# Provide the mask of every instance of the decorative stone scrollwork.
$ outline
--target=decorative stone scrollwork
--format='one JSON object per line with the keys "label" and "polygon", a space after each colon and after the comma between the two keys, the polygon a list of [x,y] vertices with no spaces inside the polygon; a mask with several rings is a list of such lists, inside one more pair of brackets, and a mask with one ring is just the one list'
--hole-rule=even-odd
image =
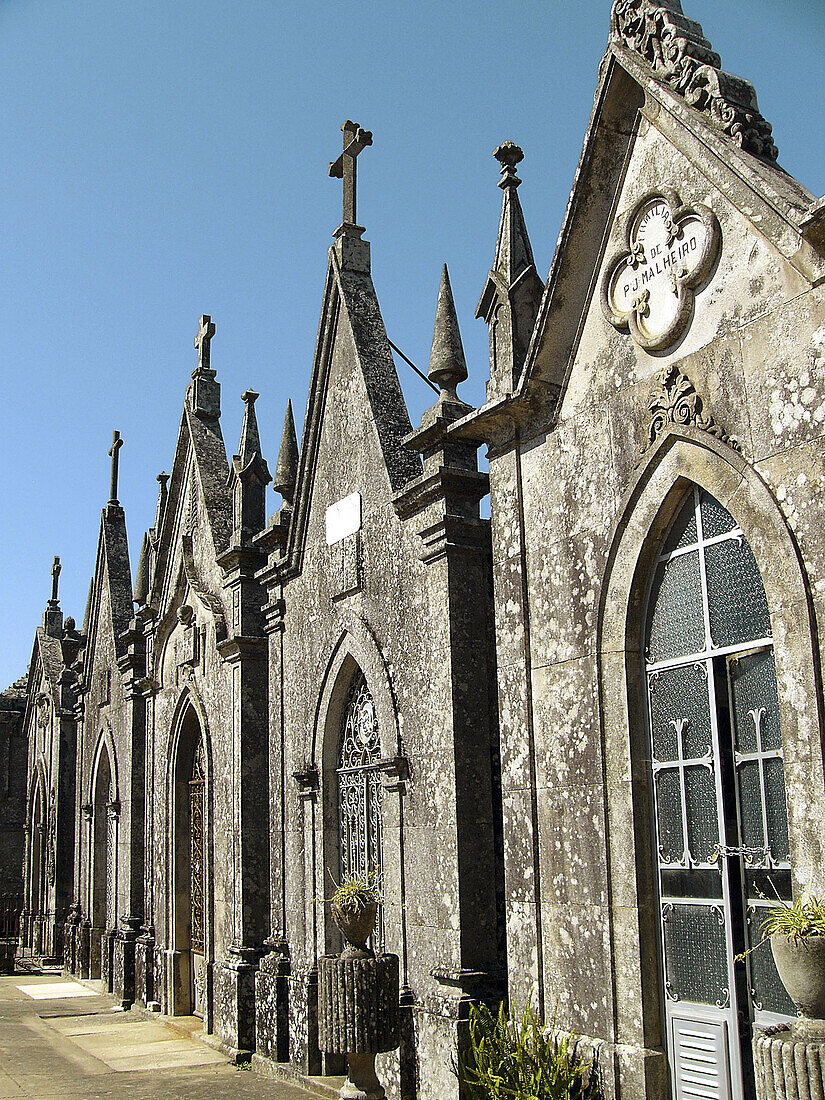
{"label": "decorative stone scrollwork", "polygon": [[683,16],[680,0],[615,0],[611,19],[611,38],[620,45],[636,53],[653,69],[654,75],[682,96],[689,105],[706,114],[714,125],[753,155],[772,161],[778,158],[778,150],[772,139],[772,128],[759,111],[755,91],[751,83],[721,70],[721,59],[704,35],[700,24]]}
{"label": "decorative stone scrollwork", "polygon": [[657,352],[673,346],[687,329],[693,315],[695,294],[711,274],[721,248],[721,231],[714,213],[703,204],[682,205],[677,193],[670,188],[647,195],[638,203],[627,223],[625,236],[626,250],[614,258],[607,267],[602,283],[601,300],[606,317],[620,331],[629,331],[636,343],[649,352]]}
{"label": "decorative stone scrollwork", "polygon": [[652,417],[648,435],[648,447],[654,444],[663,432],[671,425],[688,425],[706,432],[737,450],[741,449],[739,443],[729,437],[710,415],[703,412],[703,401],[688,377],[679,370],[678,366],[671,364],[660,373],[657,387],[652,396],[648,407]]}

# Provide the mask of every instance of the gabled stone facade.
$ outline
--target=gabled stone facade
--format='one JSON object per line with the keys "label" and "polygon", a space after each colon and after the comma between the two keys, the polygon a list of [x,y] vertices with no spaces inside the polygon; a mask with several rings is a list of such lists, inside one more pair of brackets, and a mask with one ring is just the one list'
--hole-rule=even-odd
{"label": "gabled stone facade", "polygon": [[[56,583],[36,640],[24,695],[28,753],[25,944],[84,977],[102,976],[121,1002],[201,1017],[214,1042],[263,1071],[311,1077],[342,1073],[341,1057],[319,1050],[318,959],[341,948],[325,899],[342,875],[380,871],[383,900],[373,942],[399,957],[401,1044],[378,1062],[390,1095],[405,1100],[458,1096],[451,1063],[473,1000],[532,1005],[592,1051],[606,1098],[667,1100],[692,1076],[710,1096],[753,1097],[752,1031],[793,1012],[765,954],[734,960],[755,939],[771,888],[783,897],[825,890],[820,619],[824,595],[825,251],[823,205],[778,167],[773,136],[749,83],[731,75],[677,0],[616,0],[584,148],[546,285],[537,276],[516,174],[523,153],[510,141],[497,148],[503,204],[494,256],[476,312],[490,328],[488,400],[472,410],[456,391],[468,374],[446,266],[438,295],[428,377],[438,395],[416,429],[410,424],[370,272],[370,248],[355,217],[355,163],[373,136],[347,121],[342,156],[329,171],[344,180],[344,215],[331,247],[300,447],[289,404],[273,477],[262,450],[253,391],[247,390],[238,453],[225,453],[211,318],[202,317],[170,475],[160,474],[156,522],[143,538],[133,593],[113,447],[113,491],[102,517],[97,563],[82,633],[59,610]],[[264,499],[270,481],[281,503],[271,520]],[[487,446],[489,476],[478,469],[479,446]]]}

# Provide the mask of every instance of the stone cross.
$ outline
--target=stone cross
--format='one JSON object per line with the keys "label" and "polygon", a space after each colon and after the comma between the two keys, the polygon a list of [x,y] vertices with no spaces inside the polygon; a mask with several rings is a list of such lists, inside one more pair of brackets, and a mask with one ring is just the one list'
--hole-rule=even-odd
{"label": "stone cross", "polygon": [[198,351],[198,371],[210,369],[211,361],[211,353],[210,348],[211,340],[215,333],[216,329],[210,315],[201,315],[199,323],[199,329],[194,341],[194,346]]}
{"label": "stone cross", "polygon": [[118,476],[119,460],[118,453],[123,444],[119,431],[115,430],[113,433],[113,443],[108,453],[112,460],[111,470],[110,491],[110,496],[109,503],[112,504],[118,503]]}
{"label": "stone cross", "polygon": [[60,557],[55,555],[51,571],[52,577],[52,587],[51,602],[56,604],[58,601],[58,591],[59,577],[61,570]]}
{"label": "stone cross", "polygon": [[364,130],[356,123],[347,120],[341,128],[343,133],[343,150],[337,161],[329,163],[329,176],[343,180],[343,214],[342,225],[357,225],[356,201],[357,181],[357,173],[356,158],[363,149],[372,144],[372,133]]}

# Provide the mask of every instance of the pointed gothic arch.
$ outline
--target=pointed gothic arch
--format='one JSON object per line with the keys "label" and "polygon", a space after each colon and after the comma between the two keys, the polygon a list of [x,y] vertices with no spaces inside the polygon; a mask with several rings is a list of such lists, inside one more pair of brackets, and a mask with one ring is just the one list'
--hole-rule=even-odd
{"label": "pointed gothic arch", "polygon": [[111,732],[105,725],[99,736],[94,756],[90,789],[92,813],[90,837],[91,843],[89,898],[89,911],[91,922],[90,976],[95,978],[103,977],[111,987],[113,976],[112,956],[117,918],[117,858],[119,802],[117,778],[117,759]]}
{"label": "pointed gothic arch", "polygon": [[46,888],[47,800],[44,762],[38,759],[35,765],[29,794],[27,871],[26,882],[26,903],[28,932],[27,945],[36,953],[42,949],[42,926],[46,913]]}
{"label": "pointed gothic arch", "polygon": [[[779,715],[788,791],[789,839],[794,892],[815,887],[822,868],[823,842],[815,822],[825,811],[825,787],[821,767],[821,681],[808,583],[793,536],[774,497],[755,469],[735,450],[705,433],[686,426],[666,432],[643,463],[625,496],[611,540],[598,618],[598,668],[605,783],[605,813],[610,881],[614,884],[614,899],[632,919],[611,920],[611,950],[614,958],[634,959],[633,967],[614,965],[614,1014],[617,1042],[631,1042],[648,1050],[654,1060],[664,1058],[667,1045],[662,1008],[665,1002],[664,980],[659,957],[659,895],[653,848],[654,812],[646,690],[644,636],[648,596],[657,560],[670,527],[695,486],[730,513],[751,552],[764,587],[777,672]],[[641,1032],[632,1032],[626,1022],[641,1006]]]}
{"label": "pointed gothic arch", "polygon": [[166,872],[167,957],[166,1012],[177,1015],[200,1015],[206,1031],[212,1031],[212,979],[214,964],[214,874],[212,832],[212,765],[211,746],[205,712],[201,701],[191,688],[186,688],[176,706],[167,770],[167,849]]}
{"label": "pointed gothic arch", "polygon": [[[392,900],[383,906],[380,928],[389,950],[400,948],[404,932],[398,917],[403,905],[402,828],[398,807],[384,793],[383,777],[387,759],[398,756],[399,738],[397,708],[389,672],[379,647],[366,622],[351,615],[332,649],[319,693],[312,739],[312,761],[318,769],[321,793],[320,821],[315,825],[314,808],[304,827],[311,829],[314,840],[308,846],[313,862],[306,872],[317,896],[327,896],[331,885],[327,869],[338,881],[341,874],[367,869],[377,862],[384,895]],[[340,936],[326,907],[322,907],[322,927],[313,926],[313,937],[319,952],[340,950]],[[355,821],[359,816],[364,827],[355,830]],[[361,743],[359,730],[366,735]],[[361,753],[354,751],[360,742]]]}

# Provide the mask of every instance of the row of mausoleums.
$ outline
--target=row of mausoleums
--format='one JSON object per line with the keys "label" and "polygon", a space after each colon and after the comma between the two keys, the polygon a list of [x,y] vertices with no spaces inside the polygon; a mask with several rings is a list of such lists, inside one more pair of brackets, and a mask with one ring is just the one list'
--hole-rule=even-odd
{"label": "row of mausoleums", "polygon": [[[122,1002],[198,1016],[222,1047],[304,1076],[338,1074],[342,1061],[319,1048],[318,958],[341,949],[327,904],[333,877],[380,869],[383,898],[372,944],[399,957],[401,1045],[378,1064],[391,1096],[442,1099],[458,1092],[450,1067],[472,1000],[527,1002],[596,1049],[605,1095],[633,1100],[688,1096],[691,1079],[710,1097],[752,1096],[751,1031],[795,1011],[764,949],[740,961],[772,899],[823,888],[822,690],[818,622],[825,593],[825,412],[822,206],[782,170],[751,85],[730,75],[677,0],[617,0],[582,159],[547,284],[538,277],[518,195],[520,149],[500,146],[502,208],[495,257],[477,309],[490,328],[488,401],[474,410],[455,394],[467,371],[447,274],[441,281],[429,373],[441,393],[416,430],[409,423],[349,187],[329,261],[301,444],[288,408],[274,479],[262,454],[252,392],[247,390],[238,454],[226,456],[209,317],[202,318],[170,476],[160,475],[156,520],[143,539],[134,584],[117,481],[118,440],[83,629],[62,616],[55,590],[34,641],[24,722],[29,745],[24,943],[85,979],[100,979]],[[351,182],[368,134],[347,123],[340,171]],[[268,520],[264,492],[271,481],[282,503]],[[478,469],[479,445],[487,445],[489,476]],[[489,492],[491,520],[481,518],[479,503]]]}

